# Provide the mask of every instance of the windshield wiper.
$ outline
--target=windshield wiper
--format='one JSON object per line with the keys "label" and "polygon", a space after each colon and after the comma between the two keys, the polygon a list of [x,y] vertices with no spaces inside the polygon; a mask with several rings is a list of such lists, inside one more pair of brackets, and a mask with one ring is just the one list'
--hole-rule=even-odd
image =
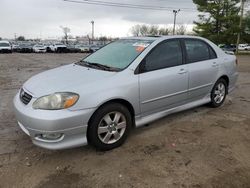
{"label": "windshield wiper", "polygon": [[87,61],[82,60],[77,63],[75,64],[81,65],[92,68],[95,68],[108,71],[119,71],[122,69],[111,67],[109,66],[96,63],[91,63]]}

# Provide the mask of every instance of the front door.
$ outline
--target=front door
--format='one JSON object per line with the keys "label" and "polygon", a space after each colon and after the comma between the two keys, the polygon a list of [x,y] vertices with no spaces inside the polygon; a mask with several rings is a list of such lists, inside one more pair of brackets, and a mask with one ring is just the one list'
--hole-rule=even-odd
{"label": "front door", "polygon": [[179,105],[184,104],[187,99],[188,83],[188,72],[187,65],[183,63],[183,55],[180,41],[176,39],[174,40],[167,40],[159,44],[153,49],[149,53],[144,59],[141,63],[140,68],[139,80],[140,92],[140,103],[142,116],[144,116],[167,109],[175,107]]}

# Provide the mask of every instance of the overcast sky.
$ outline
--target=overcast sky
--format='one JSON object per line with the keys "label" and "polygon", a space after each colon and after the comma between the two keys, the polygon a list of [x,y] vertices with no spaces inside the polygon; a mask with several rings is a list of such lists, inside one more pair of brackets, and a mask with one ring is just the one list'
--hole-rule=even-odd
{"label": "overcast sky", "polygon": [[169,11],[146,10],[123,8],[92,5],[72,3],[61,0],[0,0],[0,37],[5,38],[14,38],[14,32],[17,36],[22,35],[28,38],[57,38],[63,35],[60,26],[68,26],[71,30],[71,35],[76,36],[83,36],[91,33],[91,26],[90,21],[95,20],[95,36],[104,36],[120,37],[129,35],[129,29],[134,25],[138,23],[155,24],[165,25],[173,23],[173,14],[172,9],[181,9],[177,17],[177,24],[186,24],[191,25],[197,18],[196,6],[192,2],[192,0],[125,0],[121,1],[109,0],[101,0],[106,1],[120,3],[127,3],[147,5],[170,7]]}

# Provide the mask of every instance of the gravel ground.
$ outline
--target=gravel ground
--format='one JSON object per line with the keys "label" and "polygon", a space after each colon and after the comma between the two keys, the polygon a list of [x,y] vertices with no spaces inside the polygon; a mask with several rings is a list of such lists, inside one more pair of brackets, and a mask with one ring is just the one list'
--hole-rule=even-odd
{"label": "gravel ground", "polygon": [[236,90],[228,97],[224,105],[218,109],[214,109],[204,106],[193,109],[166,117],[147,126],[133,130],[128,140],[122,147],[106,152],[99,152],[89,146],[74,149],[59,151],[50,151],[34,146],[28,137],[18,128],[13,112],[12,99],[24,81],[33,75],[48,69],[79,60],[84,54],[12,54],[0,54],[0,183],[0,187],[35,187],[39,188],[44,187],[48,188],[53,187],[104,187],[108,188],[125,187],[177,187],[209,187],[224,188],[237,187],[241,188],[250,187],[250,77],[250,55],[238,56],[240,75]]}

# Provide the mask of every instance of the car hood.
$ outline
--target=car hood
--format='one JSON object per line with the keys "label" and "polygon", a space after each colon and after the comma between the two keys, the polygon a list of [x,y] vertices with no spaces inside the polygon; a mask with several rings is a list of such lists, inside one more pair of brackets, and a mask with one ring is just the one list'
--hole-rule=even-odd
{"label": "car hood", "polygon": [[31,78],[27,81],[25,83],[23,87],[35,97],[39,97],[57,92],[74,92],[80,86],[84,87],[84,85],[88,85],[92,83],[97,82],[104,81],[105,79],[111,77],[118,72],[111,72],[94,69],[89,68],[73,64],[69,64],[71,65],[62,66],[36,75]]}

